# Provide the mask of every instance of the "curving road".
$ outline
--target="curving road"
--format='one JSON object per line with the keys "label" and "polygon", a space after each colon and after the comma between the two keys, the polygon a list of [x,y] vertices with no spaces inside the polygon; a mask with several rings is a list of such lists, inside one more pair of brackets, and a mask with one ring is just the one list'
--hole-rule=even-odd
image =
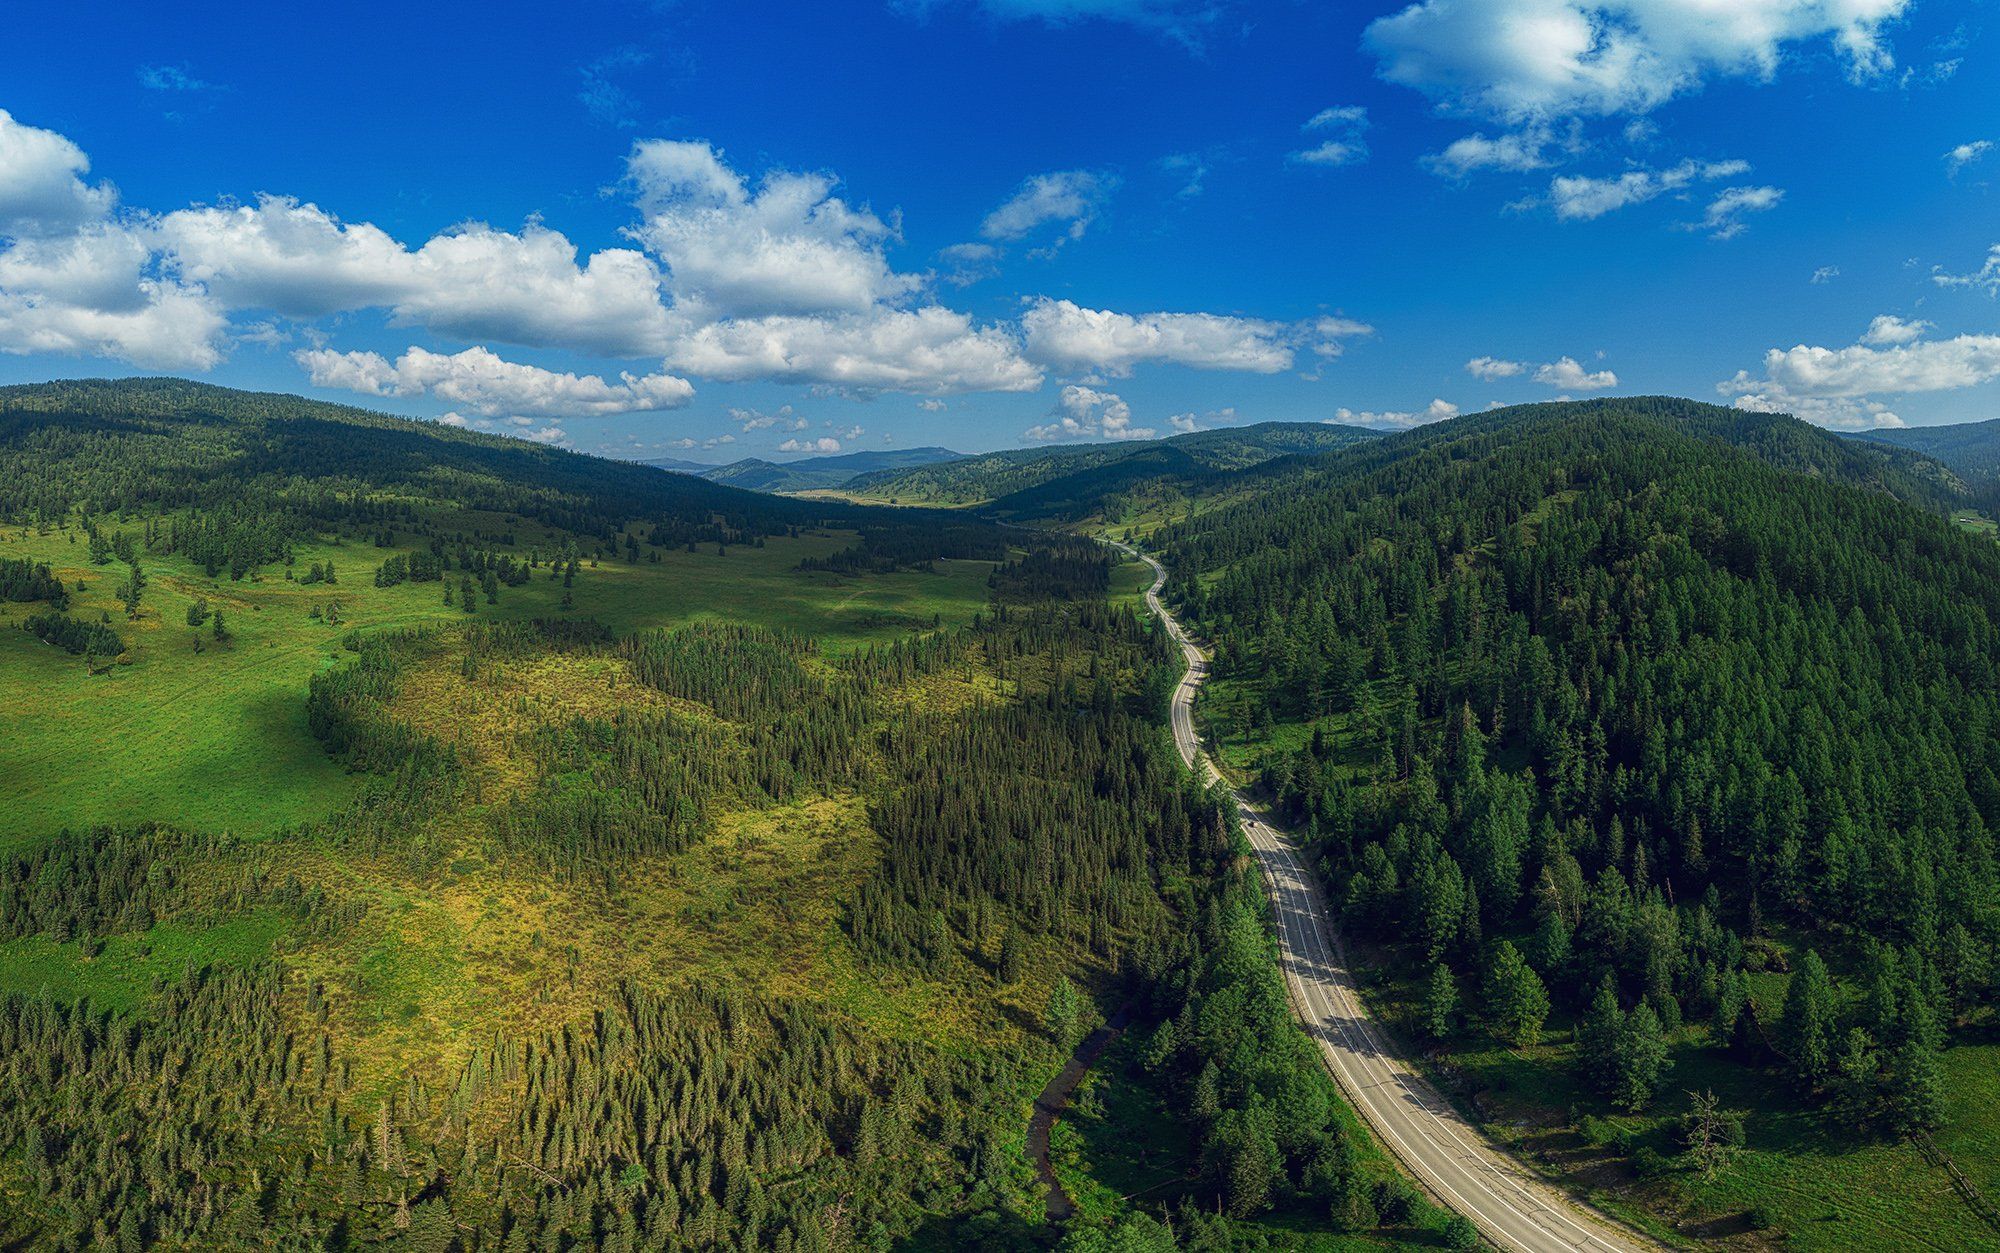
{"label": "curving road", "polygon": [[[1366,1014],[1316,880],[1292,846],[1240,792],[1231,792],[1243,825],[1258,858],[1276,917],[1283,968],[1296,1011],[1345,1095],[1377,1135],[1438,1200],[1471,1220],[1491,1244],[1520,1253],[1627,1253],[1660,1247],[1568,1198],[1498,1151],[1400,1057],[1386,1035]],[[1124,544],[1113,545],[1149,564],[1157,577],[1144,599],[1183,650],[1188,667],[1171,700],[1172,731],[1182,758],[1209,783],[1222,778],[1200,744],[1191,715],[1195,694],[1207,676],[1207,660],[1157,598],[1167,576],[1159,561]]]}

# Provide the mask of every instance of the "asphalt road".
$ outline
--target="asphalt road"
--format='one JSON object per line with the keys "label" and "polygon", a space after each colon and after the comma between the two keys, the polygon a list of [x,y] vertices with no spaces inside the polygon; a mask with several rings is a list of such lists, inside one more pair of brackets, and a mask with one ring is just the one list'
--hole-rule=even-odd
{"label": "asphalt road", "polygon": [[[1284,972],[1297,1013],[1343,1092],[1385,1145],[1444,1204],[1470,1219],[1492,1245],[1522,1253],[1573,1251],[1616,1253],[1660,1247],[1569,1198],[1496,1149],[1403,1060],[1389,1038],[1366,1014],[1317,881],[1291,844],[1240,792],[1231,793],[1258,859],[1275,913]],[[1172,730],[1181,755],[1207,782],[1221,779],[1196,734],[1192,713],[1194,696],[1207,676],[1207,660],[1157,598],[1166,573],[1154,558],[1117,544],[1149,564],[1157,575],[1145,601],[1184,651],[1189,668],[1171,698]]]}

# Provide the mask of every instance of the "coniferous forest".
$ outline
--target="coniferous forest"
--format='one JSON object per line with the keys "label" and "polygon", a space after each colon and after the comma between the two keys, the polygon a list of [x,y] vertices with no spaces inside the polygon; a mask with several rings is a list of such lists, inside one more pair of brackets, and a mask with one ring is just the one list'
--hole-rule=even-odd
{"label": "coniferous forest", "polygon": [[[1976,1245],[1998,1162],[1982,1152],[2000,948],[2000,546],[1959,521],[1974,493],[1950,466],[1903,448],[1833,439],[1796,421],[1661,399],[1535,406],[1147,479],[1006,463],[1049,489],[946,515],[744,493],[691,478],[304,401],[147,380],[0,392],[0,647],[0,772],[0,1246],[27,1249],[1177,1249],[1473,1246],[1474,1229],[1428,1200],[1355,1116],[1292,1014],[1255,865],[1223,791],[1198,787],[1165,729],[1181,653],[1139,603],[1145,572],[1083,532],[1133,537],[1163,558],[1168,598],[1214,659],[1197,714],[1221,762],[1298,836],[1357,955],[1371,1011],[1489,1134],[1661,1233],[1771,1247],[1813,1216],[1838,1248],[1880,1233],[1812,1188],[1903,1206]],[[1033,1098],[1077,1050],[1104,1048],[1047,1138],[1062,1222],[1028,1140]]]}
{"label": "coniferous forest", "polygon": [[[32,613],[10,625],[6,701],[63,683],[71,719],[185,718],[186,684],[216,685],[253,649],[302,649],[309,663],[264,740],[237,731],[226,759],[299,747],[300,817],[203,808],[230,789],[182,725],[171,737],[212,782],[107,821],[13,810],[0,855],[0,1243],[19,1248],[802,1249],[1052,1246],[1059,1238],[1022,1145],[1031,1098],[1089,1032],[1121,1009],[1144,1048],[1143,1085],[1188,1136],[1168,1186],[1126,1217],[1072,1230],[1072,1246],[1231,1248],[1274,1216],[1419,1237],[1442,1219],[1359,1133],[1290,1017],[1237,831],[1177,760],[1160,718],[1179,655],[1129,601],[1113,603],[1110,551],[1087,539],[755,496],[675,476],[293,400],[148,382],[21,389],[5,395],[0,544],[32,554],[0,564],[0,592]],[[736,608],[684,600],[703,579],[749,581]],[[97,751],[64,764],[74,788],[111,763]]]}
{"label": "coniferous forest", "polygon": [[[1793,1145],[1788,1120],[1810,1119],[1819,1152],[1906,1145],[1913,1164],[1985,1117],[1946,1076],[1983,1073],[2000,981],[2000,876],[1992,835],[2000,814],[2000,546],[1944,516],[1964,501],[1945,467],[1828,436],[1795,421],[1664,399],[1508,409],[1389,439],[1321,464],[1280,466],[1172,516],[1151,535],[1174,574],[1170,594],[1215,646],[1218,686],[1210,724],[1229,755],[1307,841],[1345,929],[1378,958],[1376,1002],[1473,1108],[1569,1124],[1550,1156],[1602,1158],[1663,1208],[1691,1206],[1746,1141]],[[1768,1203],[1755,1203],[1740,1225],[1772,1226]],[[1989,1236],[1975,1195],[1960,1217]],[[1990,1162],[1952,1163],[1991,1180]]]}

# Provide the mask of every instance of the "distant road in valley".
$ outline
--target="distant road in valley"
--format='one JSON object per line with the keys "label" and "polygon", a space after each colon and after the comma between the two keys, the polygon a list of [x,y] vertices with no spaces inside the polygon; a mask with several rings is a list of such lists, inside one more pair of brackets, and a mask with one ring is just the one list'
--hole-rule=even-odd
{"label": "distant road in valley", "polygon": [[[1367,1017],[1318,883],[1290,842],[1241,793],[1230,792],[1259,861],[1275,912],[1283,967],[1297,1013],[1344,1093],[1382,1142],[1446,1205],[1470,1219],[1491,1244],[1521,1253],[1629,1253],[1661,1247],[1582,1206],[1497,1150],[1404,1061],[1381,1028]],[[1113,545],[1146,562],[1156,575],[1145,602],[1183,649],[1188,667],[1171,700],[1171,726],[1181,756],[1209,783],[1222,778],[1200,744],[1191,714],[1195,695],[1207,675],[1207,660],[1158,599],[1167,574],[1156,559],[1121,544]]]}

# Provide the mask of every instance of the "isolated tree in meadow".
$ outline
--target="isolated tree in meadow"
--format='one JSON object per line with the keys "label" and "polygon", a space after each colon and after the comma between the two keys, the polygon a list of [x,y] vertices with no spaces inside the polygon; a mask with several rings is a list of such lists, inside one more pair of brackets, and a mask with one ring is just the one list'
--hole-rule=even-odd
{"label": "isolated tree in meadow", "polygon": [[130,573],[127,579],[121,582],[115,593],[125,606],[128,618],[134,618],[138,616],[143,591],[146,585],[146,579],[142,568],[136,563],[130,567]]}
{"label": "isolated tree in meadow", "polygon": [[1832,1035],[1834,1012],[1832,989],[1827,969],[1816,952],[1808,949],[1788,987],[1779,1025],[1780,1046],[1800,1082],[1811,1089],[1820,1086],[1830,1073],[1833,1055]]}
{"label": "isolated tree in meadow", "polygon": [[459,590],[460,607],[464,613],[470,614],[476,612],[474,585],[469,577],[462,577]]}
{"label": "isolated tree in meadow", "polygon": [[197,597],[189,606],[186,612],[186,621],[189,626],[200,627],[206,620],[209,613],[208,603],[205,598]]}
{"label": "isolated tree in meadow", "polygon": [[1741,1143],[1743,1136],[1741,1117],[1723,1112],[1713,1090],[1702,1092],[1689,1091],[1691,1109],[1683,1118],[1682,1133],[1689,1162],[1705,1181],[1713,1181],[1727,1163],[1728,1158]]}
{"label": "isolated tree in meadow", "polygon": [[1511,942],[1502,940],[1493,946],[1485,982],[1486,1013],[1494,1037],[1516,1048],[1537,1044],[1550,1007],[1549,995],[1540,978],[1526,962]]}
{"label": "isolated tree in meadow", "polygon": [[231,637],[225,626],[223,615],[219,609],[212,614],[212,634],[214,639],[219,642],[225,642]]}

